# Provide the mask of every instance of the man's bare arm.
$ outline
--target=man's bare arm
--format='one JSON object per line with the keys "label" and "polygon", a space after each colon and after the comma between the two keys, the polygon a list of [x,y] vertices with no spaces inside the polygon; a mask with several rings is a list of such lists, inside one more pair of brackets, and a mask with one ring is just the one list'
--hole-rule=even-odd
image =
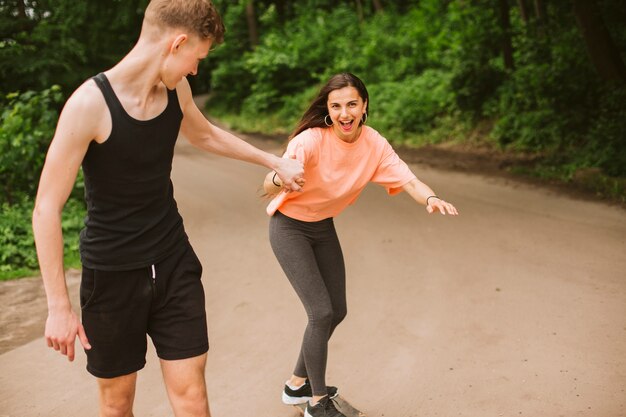
{"label": "man's bare arm", "polygon": [[302,164],[295,160],[284,159],[260,150],[241,139],[219,128],[208,121],[197,107],[193,101],[188,81],[184,79],[178,84],[177,89],[184,116],[181,128],[181,132],[193,145],[209,152],[228,157],[249,162],[269,168],[276,171],[285,187],[295,191],[301,190],[296,180],[302,177],[303,171]]}
{"label": "man's bare arm", "polygon": [[56,131],[50,146],[42,172],[33,213],[33,228],[41,272],[47,297],[48,311],[45,334],[48,345],[68,356],[70,362],[74,357],[74,343],[77,333],[86,349],[89,345],[81,325],[71,306],[66,285],[63,261],[63,239],[61,227],[61,213],[74,185],[78,170],[91,140],[102,135],[103,125],[106,129],[106,120],[103,115],[104,100],[95,85],[90,85],[86,83],[77,90],[67,102],[59,118]]}

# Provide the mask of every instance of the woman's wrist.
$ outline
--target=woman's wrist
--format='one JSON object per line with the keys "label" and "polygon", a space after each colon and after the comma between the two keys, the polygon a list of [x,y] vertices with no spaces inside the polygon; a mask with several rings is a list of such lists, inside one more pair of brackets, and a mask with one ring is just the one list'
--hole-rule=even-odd
{"label": "woman's wrist", "polygon": [[272,177],[272,183],[277,187],[282,187],[282,185],[279,181],[278,183],[277,180],[280,181],[280,178],[278,178],[277,179],[277,174],[275,171]]}
{"label": "woman's wrist", "polygon": [[426,206],[430,205],[429,204],[429,200],[432,198],[435,198],[441,200],[438,196],[434,195],[429,195],[431,196],[427,197],[426,202]]}

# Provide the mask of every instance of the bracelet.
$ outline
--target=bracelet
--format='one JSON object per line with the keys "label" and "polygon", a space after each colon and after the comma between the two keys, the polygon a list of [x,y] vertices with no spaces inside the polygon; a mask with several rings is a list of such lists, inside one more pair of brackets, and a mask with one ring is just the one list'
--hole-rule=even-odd
{"label": "bracelet", "polygon": [[429,204],[429,199],[432,198],[436,198],[441,200],[438,196],[434,195],[429,196],[426,200],[426,206],[430,205]]}
{"label": "bracelet", "polygon": [[275,171],[272,178],[272,182],[275,186],[280,187],[283,185],[276,183],[276,178],[277,174]]}

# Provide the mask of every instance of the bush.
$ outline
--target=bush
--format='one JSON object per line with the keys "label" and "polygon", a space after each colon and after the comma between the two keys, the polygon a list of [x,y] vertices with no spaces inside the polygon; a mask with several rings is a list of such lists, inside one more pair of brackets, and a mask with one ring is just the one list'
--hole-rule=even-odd
{"label": "bush", "polygon": [[0,204],[6,203],[11,204],[26,196],[33,198],[36,191],[47,148],[53,136],[58,116],[58,108],[63,100],[60,87],[54,86],[40,92],[29,91],[24,93],[11,93],[4,96],[3,109],[0,115],[0,176],[3,180],[0,186]]}
{"label": "bush", "polygon": [[591,122],[592,114],[590,110],[596,107],[598,84],[586,57],[584,49],[576,28],[572,27],[552,33],[550,39],[529,40],[524,38],[518,40],[516,47],[516,69],[499,89],[499,100],[492,112],[494,116],[500,116],[494,131],[494,137],[504,146],[510,145],[516,149],[542,151],[562,151],[573,145],[586,132]]}
{"label": "bush", "polygon": [[465,113],[466,117],[475,121],[483,116],[483,106],[493,98],[498,88],[505,78],[506,74],[500,55],[500,47],[503,34],[498,22],[497,7],[492,0],[477,0],[473,2],[451,2],[447,10],[446,31],[450,34],[447,43],[437,44],[436,48],[445,52],[442,63],[453,74],[449,84],[454,92],[454,101],[458,109]]}
{"label": "bush", "polygon": [[[0,174],[3,179],[0,189],[0,280],[32,274],[38,267],[38,263],[31,224],[33,206],[41,170],[45,159],[46,151],[53,136],[58,116],[58,108],[62,100],[61,90],[57,85],[40,92],[11,93],[2,97],[3,110],[0,116]],[[82,199],[82,180],[80,176],[63,213],[62,225],[67,266],[79,266],[78,245],[78,233],[82,227],[85,211]]]}
{"label": "bush", "polygon": [[595,158],[588,162],[587,166],[599,166],[609,175],[617,177],[626,177],[626,88],[622,85],[609,86],[602,91],[598,109],[597,116],[594,120],[588,135],[588,152],[584,153]]}
{"label": "bush", "polygon": [[403,81],[374,84],[367,88],[371,99],[369,123],[385,135],[395,136],[399,139],[411,134],[427,132],[436,127],[438,118],[448,114],[453,106],[454,96],[450,88],[450,82],[451,74],[440,70],[427,70],[418,76],[408,78]]}
{"label": "bush", "polygon": [[[34,203],[32,199],[24,199],[17,204],[11,205],[5,203],[0,208],[0,279],[6,279],[35,273],[38,268],[38,263],[31,222]],[[64,250],[66,267],[76,267],[80,265],[78,250],[78,241],[79,233],[83,226],[83,219],[85,215],[85,207],[83,202],[75,199],[69,199],[64,209],[62,219],[62,227],[64,239]]]}
{"label": "bush", "polygon": [[[367,6],[362,18],[355,11],[354,2],[334,2],[315,0],[271,4],[259,14],[261,42],[255,49],[249,45],[245,23],[245,2],[220,0],[227,11],[231,31],[224,49],[218,49],[219,57],[213,80],[212,110],[219,107],[233,125],[249,131],[289,132],[319,86],[335,73],[349,71],[360,77],[370,90],[370,124],[391,140],[417,144],[439,142],[480,130],[480,139],[512,151],[531,152],[555,170],[542,170],[569,181],[577,171],[600,167],[604,176],[625,176],[626,167],[626,106],[626,91],[623,85],[607,85],[597,73],[589,58],[581,32],[569,2],[545,2],[545,18],[522,19],[519,7],[509,3],[510,26],[503,26],[500,13],[503,3],[490,0],[443,2],[428,0],[386,6],[384,13],[375,13]],[[597,5],[618,49],[625,52],[624,10],[613,1],[599,0]],[[514,60],[505,66],[502,46],[510,40]]]}
{"label": "bush", "polygon": [[17,269],[33,270],[37,268],[38,264],[35,248],[34,239],[30,220],[33,207],[33,202],[26,200],[14,205],[2,204],[0,214],[0,246],[2,250],[0,253],[0,272],[5,273]]}

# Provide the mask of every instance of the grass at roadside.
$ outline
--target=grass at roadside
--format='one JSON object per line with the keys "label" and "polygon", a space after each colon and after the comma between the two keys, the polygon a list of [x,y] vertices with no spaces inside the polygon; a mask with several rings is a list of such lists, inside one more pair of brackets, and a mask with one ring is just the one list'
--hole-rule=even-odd
{"label": "grass at roadside", "polygon": [[622,205],[626,205],[626,178],[617,178],[606,175],[598,168],[590,167],[592,168],[576,167],[571,164],[550,164],[545,161],[540,161],[532,166],[511,166],[509,169],[511,173],[518,175],[535,178],[541,181],[553,183],[555,182],[576,188],[584,192],[590,193],[599,198],[614,202]]}

